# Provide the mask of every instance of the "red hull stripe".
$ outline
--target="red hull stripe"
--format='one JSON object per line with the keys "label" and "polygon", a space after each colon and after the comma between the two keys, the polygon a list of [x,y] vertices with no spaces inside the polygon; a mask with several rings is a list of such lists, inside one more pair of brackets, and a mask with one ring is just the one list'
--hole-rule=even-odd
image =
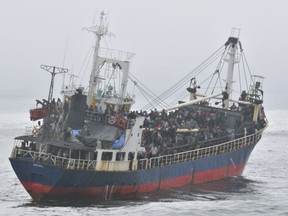
{"label": "red hull stripe", "polygon": [[142,193],[147,193],[159,190],[162,190],[180,187],[191,184],[198,184],[222,179],[227,177],[238,176],[242,175],[243,169],[244,171],[245,164],[241,164],[239,165],[232,165],[228,167],[224,167],[212,170],[200,172],[193,174],[192,170],[192,174],[164,180],[157,182],[153,182],[148,184],[134,185],[113,185],[97,187],[89,187],[85,188],[77,187],[53,187],[36,183],[24,181],[22,183],[25,188],[31,196],[34,199],[38,200],[44,197],[48,198],[67,197],[71,198],[74,197],[91,197],[99,199],[120,198],[124,196],[136,196]]}

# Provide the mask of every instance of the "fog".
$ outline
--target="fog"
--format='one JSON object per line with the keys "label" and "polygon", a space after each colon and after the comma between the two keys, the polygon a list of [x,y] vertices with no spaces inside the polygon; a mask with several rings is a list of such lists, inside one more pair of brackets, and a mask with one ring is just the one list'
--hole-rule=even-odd
{"label": "fog", "polygon": [[[40,68],[42,64],[68,68],[69,72],[80,76],[83,83],[88,80],[91,66],[88,55],[94,40],[93,34],[80,29],[90,26],[99,19],[99,15],[103,9],[108,14],[109,22],[109,30],[115,34],[115,38],[106,37],[101,45],[136,53],[133,59],[130,72],[149,87],[155,94],[160,94],[176,81],[197,66],[219,47],[225,43],[230,34],[232,28],[241,28],[240,37],[251,72],[265,77],[264,86],[268,104],[275,104],[276,99],[279,107],[288,103],[282,101],[281,96],[287,93],[287,61],[288,15],[287,11],[288,1],[284,0],[237,0],[182,0],[178,1],[166,0],[147,0],[143,1],[131,0],[57,0],[0,0],[0,24],[1,28],[0,41],[0,71],[1,75],[0,88],[0,96],[17,97],[30,97],[34,99],[47,97],[50,83],[50,74]],[[56,77],[55,95],[59,94],[62,81],[61,75]]]}

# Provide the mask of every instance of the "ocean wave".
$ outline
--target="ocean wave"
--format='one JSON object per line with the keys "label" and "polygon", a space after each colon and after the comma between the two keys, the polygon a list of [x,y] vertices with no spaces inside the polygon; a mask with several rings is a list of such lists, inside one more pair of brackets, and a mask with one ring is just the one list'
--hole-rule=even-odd
{"label": "ocean wave", "polygon": [[284,129],[280,130],[270,130],[264,131],[266,132],[262,135],[265,136],[269,137],[272,136],[288,136],[288,129]]}

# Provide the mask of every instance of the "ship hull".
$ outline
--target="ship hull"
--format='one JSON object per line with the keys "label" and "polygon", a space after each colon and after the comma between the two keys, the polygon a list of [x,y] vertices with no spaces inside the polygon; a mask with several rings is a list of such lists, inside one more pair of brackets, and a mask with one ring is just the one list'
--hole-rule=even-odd
{"label": "ship hull", "polygon": [[146,194],[152,193],[161,190],[165,190],[173,188],[179,188],[188,185],[198,184],[223,179],[228,177],[241,176],[251,153],[256,144],[252,144],[236,150],[212,156],[165,166],[134,171],[118,172],[91,171],[72,169],[67,169],[34,162],[28,159],[10,159],[11,164],[17,176],[24,187],[34,200],[53,199],[63,198],[68,199],[87,198],[91,198],[99,200],[136,198]]}

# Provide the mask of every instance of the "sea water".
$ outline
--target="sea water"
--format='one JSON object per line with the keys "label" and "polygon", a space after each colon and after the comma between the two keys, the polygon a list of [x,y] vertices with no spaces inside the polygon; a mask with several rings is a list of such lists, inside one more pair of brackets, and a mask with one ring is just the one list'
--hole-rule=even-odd
{"label": "sea water", "polygon": [[94,202],[96,201],[70,202],[61,201],[53,202],[34,202],[22,186],[13,171],[8,159],[14,143],[14,137],[24,134],[25,127],[31,126],[33,122],[29,121],[29,109],[35,104],[31,99],[2,98],[0,112],[0,215],[99,215],[206,215],[288,215],[288,138],[288,109],[283,109],[279,110],[275,108],[265,111],[270,125],[264,133],[262,138],[253,151],[248,162],[242,177],[232,178],[218,182],[200,185],[196,187],[188,186],[184,188],[171,190],[157,194],[153,196],[147,196],[140,200],[116,201]]}

